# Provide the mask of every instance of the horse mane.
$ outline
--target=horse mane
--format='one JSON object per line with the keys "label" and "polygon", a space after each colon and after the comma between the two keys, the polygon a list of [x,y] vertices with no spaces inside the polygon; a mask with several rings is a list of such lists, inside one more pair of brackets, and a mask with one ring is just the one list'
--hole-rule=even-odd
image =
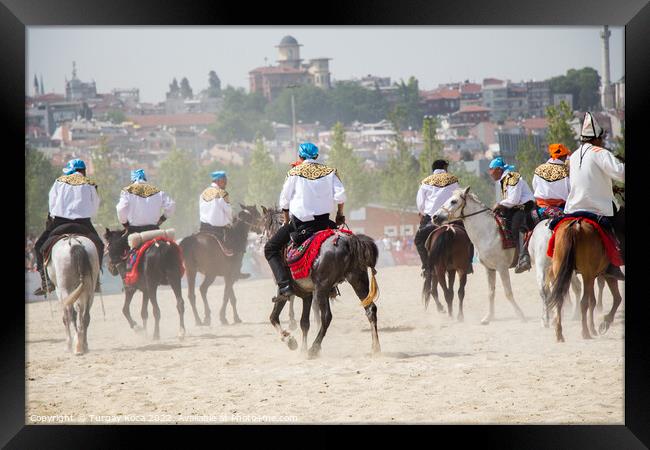
{"label": "horse mane", "polygon": [[[479,199],[477,195],[472,192],[468,192],[468,196],[474,201],[479,204],[482,208],[486,208],[489,210],[485,212],[487,212],[493,216],[494,216],[494,213],[491,208],[489,208]],[[458,189],[453,193],[455,194],[459,192],[463,192],[465,190],[463,189]]]}

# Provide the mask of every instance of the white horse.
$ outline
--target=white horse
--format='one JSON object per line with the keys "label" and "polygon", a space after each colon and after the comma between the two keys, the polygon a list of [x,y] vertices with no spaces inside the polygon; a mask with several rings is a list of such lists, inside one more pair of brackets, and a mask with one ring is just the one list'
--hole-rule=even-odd
{"label": "white horse", "polygon": [[99,259],[96,246],[89,238],[79,235],[70,235],[61,239],[54,244],[46,269],[50,279],[56,288],[56,292],[63,309],[63,322],[66,330],[67,340],[66,346],[68,351],[72,351],[73,341],[70,331],[70,322],[75,326],[74,354],[80,355],[88,351],[87,332],[90,319],[90,309],[92,305],[96,283],[99,275]]}
{"label": "white horse", "polygon": [[509,274],[509,268],[514,258],[515,248],[503,249],[500,233],[492,211],[484,205],[480,201],[473,193],[469,193],[470,187],[464,189],[457,189],[432,217],[435,224],[440,224],[457,220],[463,220],[468,236],[479,252],[479,260],[486,268],[489,287],[489,311],[482,320],[482,324],[488,324],[494,317],[494,302],[495,294],[496,274],[498,271],[508,300],[514,308],[517,315],[522,321],[526,320],[524,314],[515,301],[512,291]]}

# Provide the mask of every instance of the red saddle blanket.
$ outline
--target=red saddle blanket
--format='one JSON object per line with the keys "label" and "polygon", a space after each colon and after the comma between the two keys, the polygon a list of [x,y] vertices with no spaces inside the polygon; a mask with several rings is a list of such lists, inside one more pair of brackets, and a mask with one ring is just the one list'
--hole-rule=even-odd
{"label": "red saddle blanket", "polygon": [[606,233],[598,223],[585,217],[567,217],[562,219],[561,219],[555,227],[548,245],[547,255],[552,258],[554,253],[555,237],[559,226],[564,222],[573,220],[578,221],[585,221],[593,226],[598,232],[603,243],[608,258],[613,265],[618,266],[624,265],[615,239],[608,233]]}
{"label": "red saddle blanket", "polygon": [[339,232],[352,234],[352,231],[341,229],[327,229],[316,232],[299,246],[295,247],[291,243],[287,249],[287,263],[290,269],[293,279],[300,279],[308,276],[312,265],[319,253],[320,248],[323,242],[329,237]]}
{"label": "red saddle blanket", "polygon": [[[139,275],[140,273],[139,268],[142,257],[148,248],[157,243],[162,241],[167,243],[167,245],[172,245],[178,251],[181,261],[183,261],[182,250],[176,243],[175,241],[162,237],[156,238],[146,242],[136,249],[134,250],[135,254],[134,261],[132,262],[130,270],[128,270],[125,276],[124,281],[126,285],[135,285],[139,279]],[[181,277],[184,273],[184,265],[181,263]],[[132,254],[129,258],[133,258]]]}
{"label": "red saddle blanket", "polygon": [[495,213],[494,217],[498,227],[501,236],[502,244],[503,249],[516,248],[518,245],[518,236],[513,235],[512,231],[507,228],[506,221],[505,217]]}

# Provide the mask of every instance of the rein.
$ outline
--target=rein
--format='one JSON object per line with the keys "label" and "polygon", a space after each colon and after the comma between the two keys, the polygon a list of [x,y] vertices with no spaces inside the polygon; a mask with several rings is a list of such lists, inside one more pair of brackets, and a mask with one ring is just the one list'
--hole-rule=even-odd
{"label": "rein", "polygon": [[467,206],[466,197],[461,197],[463,200],[463,205],[461,208],[459,217],[452,217],[451,213],[448,209],[444,207],[444,205],[439,208],[446,212],[448,216],[447,221],[460,220],[477,215],[484,212],[492,210],[487,207],[483,209],[467,215],[464,215],[464,208]]}

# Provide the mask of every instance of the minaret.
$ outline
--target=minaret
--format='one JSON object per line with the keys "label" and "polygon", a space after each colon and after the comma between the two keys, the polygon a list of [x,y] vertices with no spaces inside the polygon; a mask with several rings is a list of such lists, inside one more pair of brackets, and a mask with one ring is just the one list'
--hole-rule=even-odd
{"label": "minaret", "polygon": [[33,85],[35,93],[35,96],[38,96],[39,94],[39,85],[38,80],[36,75],[34,75],[34,85]]}
{"label": "minaret", "polygon": [[602,69],[601,92],[601,105],[604,110],[613,109],[614,105],[613,87],[610,82],[609,55],[609,38],[611,34],[606,24],[600,34],[602,41]]}
{"label": "minaret", "polygon": [[44,87],[42,75],[41,73],[40,78],[40,94],[43,95],[44,95]]}

